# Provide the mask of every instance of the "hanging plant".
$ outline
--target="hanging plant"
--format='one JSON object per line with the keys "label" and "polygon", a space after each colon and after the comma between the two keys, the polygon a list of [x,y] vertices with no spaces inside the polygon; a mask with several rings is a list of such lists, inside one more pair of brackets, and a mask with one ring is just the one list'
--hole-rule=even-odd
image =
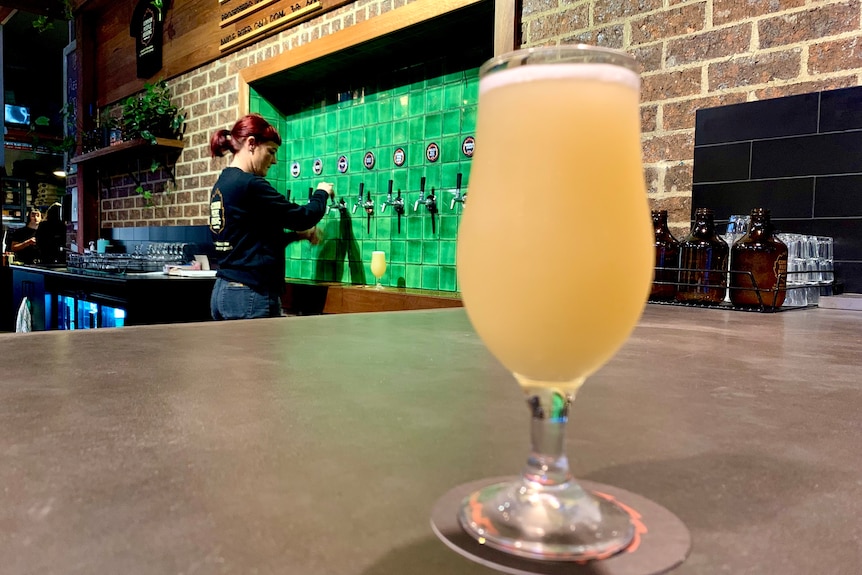
{"label": "hanging plant", "polygon": [[185,116],[180,109],[171,102],[171,96],[166,80],[162,79],[154,83],[145,83],[143,92],[128,98],[124,101],[122,115],[117,122],[125,140],[143,139],[155,145],[158,138],[182,139],[185,123]]}

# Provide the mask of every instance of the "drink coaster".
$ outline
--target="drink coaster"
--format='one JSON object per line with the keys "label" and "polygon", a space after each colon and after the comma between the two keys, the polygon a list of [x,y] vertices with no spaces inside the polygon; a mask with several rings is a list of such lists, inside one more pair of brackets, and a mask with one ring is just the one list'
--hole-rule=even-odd
{"label": "drink coaster", "polygon": [[589,561],[543,561],[509,554],[479,543],[462,529],[458,521],[457,514],[464,497],[486,485],[513,480],[517,477],[502,477],[481,480],[461,485],[444,494],[434,505],[431,516],[431,525],[434,532],[442,542],[456,552],[473,561],[501,572],[518,575],[658,575],[679,566],[686,559],[691,547],[691,535],[682,521],[667,509],[643,497],[617,487],[584,480],[577,480],[581,486],[595,495],[616,502],[631,516],[635,529],[634,539],[627,548],[606,559]]}

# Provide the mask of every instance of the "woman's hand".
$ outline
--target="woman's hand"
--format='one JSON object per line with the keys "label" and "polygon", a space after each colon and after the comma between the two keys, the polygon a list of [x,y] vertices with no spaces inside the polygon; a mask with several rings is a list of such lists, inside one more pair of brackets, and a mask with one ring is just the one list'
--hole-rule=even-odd
{"label": "woman's hand", "polygon": [[334,198],[335,194],[332,183],[326,182],[321,182],[317,184],[316,189],[323,190],[328,194],[330,198]]}

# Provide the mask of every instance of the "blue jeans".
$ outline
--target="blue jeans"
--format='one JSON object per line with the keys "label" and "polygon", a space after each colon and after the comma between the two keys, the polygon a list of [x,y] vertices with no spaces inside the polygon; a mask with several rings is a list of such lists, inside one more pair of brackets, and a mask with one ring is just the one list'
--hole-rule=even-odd
{"label": "blue jeans", "polygon": [[218,277],[215,282],[211,296],[211,313],[214,320],[250,319],[255,318],[280,317],[282,313],[280,297],[276,294],[262,294],[241,283],[229,281]]}

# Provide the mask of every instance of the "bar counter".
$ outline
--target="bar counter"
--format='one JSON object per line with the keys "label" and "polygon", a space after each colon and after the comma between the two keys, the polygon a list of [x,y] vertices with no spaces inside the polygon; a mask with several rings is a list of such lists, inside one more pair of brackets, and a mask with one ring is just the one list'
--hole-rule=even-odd
{"label": "bar counter", "polygon": [[[460,483],[519,472],[528,448],[528,414],[514,380],[484,349],[460,308],[0,335],[3,364],[0,380],[0,552],[3,574],[175,574],[214,573],[332,575],[487,575],[494,572],[447,549],[433,534],[428,519],[436,499]],[[674,574],[858,574],[862,565],[862,448],[862,313],[813,309],[767,314],[649,305],[631,339],[609,364],[588,380],[571,409],[567,451],[576,477],[622,488],[647,498],[676,514],[692,533],[692,552]],[[599,566],[572,565],[572,573],[604,573]]]}

